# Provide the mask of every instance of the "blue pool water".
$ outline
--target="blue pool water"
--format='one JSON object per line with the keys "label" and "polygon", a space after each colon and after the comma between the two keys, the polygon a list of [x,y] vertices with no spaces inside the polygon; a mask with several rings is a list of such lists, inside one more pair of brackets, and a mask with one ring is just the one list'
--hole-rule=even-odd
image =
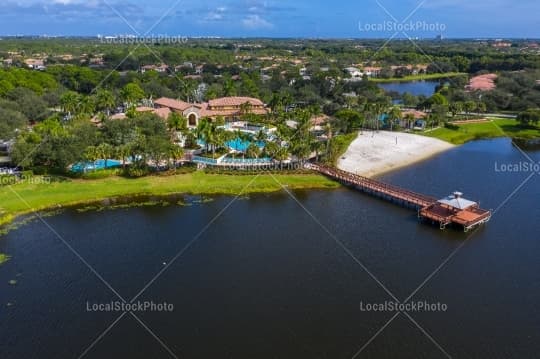
{"label": "blue pool water", "polygon": [[105,165],[105,160],[98,160],[94,162],[80,163],[74,164],[72,167],[72,171],[75,172],[82,172],[87,171],[98,170],[107,168],[111,168],[120,167],[122,164],[122,162],[117,160],[107,160],[107,162]]}
{"label": "blue pool water", "polygon": [[[227,146],[233,150],[245,152],[251,143],[251,141],[244,141],[238,138],[234,140],[227,142]],[[264,143],[260,142],[255,142],[255,144],[259,147],[264,147]]]}
{"label": "blue pool water", "polygon": [[[243,140],[239,138],[236,139],[231,141],[226,142],[226,146],[231,149],[234,150],[238,151],[245,152],[249,146],[252,142],[252,141],[247,140]],[[262,149],[264,146],[264,142],[255,142],[257,146],[261,147]],[[198,144],[204,147],[205,143],[205,142],[199,139]]]}

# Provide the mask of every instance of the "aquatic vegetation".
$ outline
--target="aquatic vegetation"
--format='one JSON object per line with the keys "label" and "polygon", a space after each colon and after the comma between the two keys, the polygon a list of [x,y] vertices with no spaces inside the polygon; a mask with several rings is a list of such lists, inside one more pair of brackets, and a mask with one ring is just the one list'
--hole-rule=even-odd
{"label": "aquatic vegetation", "polygon": [[3,253],[0,253],[0,265],[6,262],[10,259],[10,256],[7,255]]}

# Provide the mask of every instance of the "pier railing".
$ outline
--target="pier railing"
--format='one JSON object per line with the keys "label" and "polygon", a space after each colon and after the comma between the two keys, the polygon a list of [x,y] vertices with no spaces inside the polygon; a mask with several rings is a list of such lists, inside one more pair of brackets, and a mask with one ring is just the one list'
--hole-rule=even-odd
{"label": "pier railing", "polygon": [[309,163],[307,167],[318,172],[341,182],[345,184],[354,186],[361,190],[383,196],[389,199],[401,202],[420,208],[426,207],[436,202],[436,198],[418,193],[393,185],[358,175],[338,169],[318,164],[313,164]]}
{"label": "pier railing", "polygon": [[493,212],[479,208],[476,204],[466,209],[450,208],[440,203],[436,198],[415,192],[396,186],[331,167],[318,164],[308,163],[306,167],[329,177],[346,185],[354,187],[360,190],[406,206],[417,208],[419,218],[432,221],[439,224],[441,229],[452,223],[462,226],[466,232],[475,227],[488,222]]}

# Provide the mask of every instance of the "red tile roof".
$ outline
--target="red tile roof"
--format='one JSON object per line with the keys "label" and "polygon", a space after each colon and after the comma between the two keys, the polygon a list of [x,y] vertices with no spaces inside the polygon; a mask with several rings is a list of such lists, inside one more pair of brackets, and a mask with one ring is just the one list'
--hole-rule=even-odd
{"label": "red tile roof", "polygon": [[165,108],[159,108],[154,110],[153,112],[160,117],[164,119],[167,119],[169,116],[171,112],[171,110],[167,107],[163,107]]}
{"label": "red tile roof", "polygon": [[326,115],[325,114],[314,117],[312,117],[310,121],[312,125],[317,126],[323,125],[323,124],[327,123],[330,119],[330,117]]}
{"label": "red tile roof", "polygon": [[239,106],[244,104],[249,103],[254,106],[264,106],[263,102],[258,99],[254,98],[246,97],[226,97],[208,101],[211,108],[216,107]]}
{"label": "red tile roof", "polygon": [[136,110],[138,112],[149,112],[154,111],[154,109],[150,107],[140,106],[142,107],[137,107]]}
{"label": "red tile roof", "polygon": [[415,115],[414,116],[414,118],[417,119],[425,118],[427,117],[427,113],[422,111],[412,110],[406,110],[402,112],[402,116],[404,117],[409,114]]}
{"label": "red tile roof", "polygon": [[487,91],[492,90],[496,88],[495,81],[496,80],[498,76],[495,74],[487,74],[478,76],[472,78],[469,83],[466,87],[467,90],[472,90]]}
{"label": "red tile roof", "polygon": [[160,98],[156,100],[155,99],[154,104],[164,107],[167,107],[173,109],[181,111],[184,111],[189,108],[193,106],[194,105],[183,101],[176,100],[168,98]]}
{"label": "red tile roof", "polygon": [[[208,103],[194,104],[167,98],[161,98],[154,101],[154,104],[161,108],[157,109],[164,112],[158,114],[164,118],[169,115],[165,111],[166,108],[183,112],[191,107],[195,107],[199,109],[199,113],[201,117],[232,116],[240,114],[240,106],[246,103],[250,103],[253,107],[251,113],[259,115],[266,115],[268,112],[264,105],[264,103],[258,99],[246,97],[226,97],[209,101]],[[154,113],[158,113],[155,110]]]}

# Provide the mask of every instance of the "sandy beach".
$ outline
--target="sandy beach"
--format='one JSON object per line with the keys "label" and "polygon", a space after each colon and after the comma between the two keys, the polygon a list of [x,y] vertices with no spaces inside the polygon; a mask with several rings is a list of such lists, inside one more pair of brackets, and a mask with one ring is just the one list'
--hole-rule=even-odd
{"label": "sandy beach", "polygon": [[422,161],[454,147],[453,145],[440,140],[418,135],[404,133],[383,131],[376,132],[368,132],[364,131],[351,145],[347,151],[338,162],[338,167],[343,170],[369,177],[376,176],[408,165]]}

